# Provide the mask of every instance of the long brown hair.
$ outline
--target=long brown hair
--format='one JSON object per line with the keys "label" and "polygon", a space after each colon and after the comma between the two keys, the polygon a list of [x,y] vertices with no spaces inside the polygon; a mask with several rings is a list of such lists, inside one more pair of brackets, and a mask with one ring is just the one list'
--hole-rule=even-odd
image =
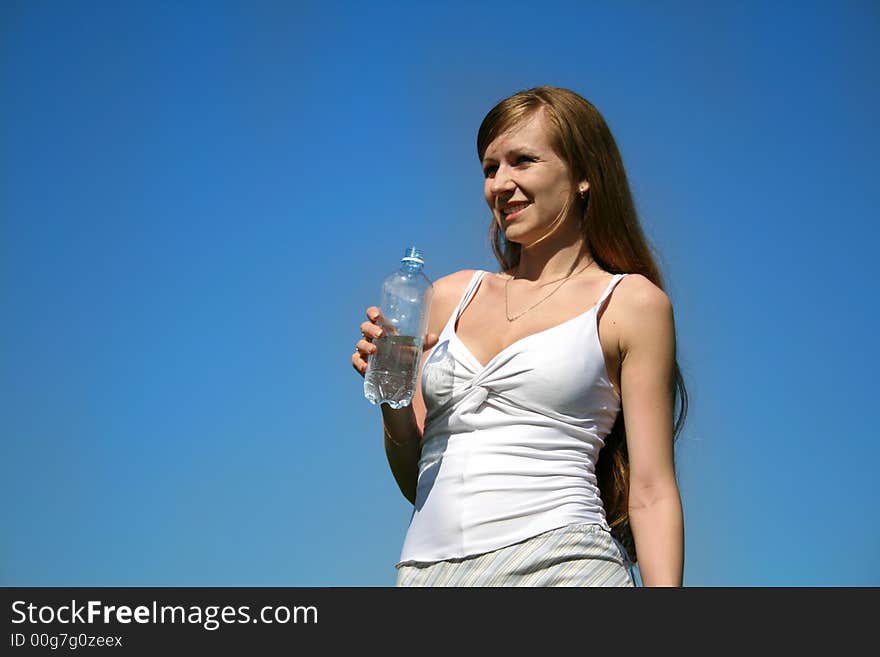
{"label": "long brown hair", "polygon": [[[541,109],[548,121],[551,143],[571,171],[572,193],[566,208],[576,205],[584,238],[594,261],[608,273],[639,273],[661,289],[665,289],[661,275],[638,219],[622,158],[615,141],[603,117],[589,101],[567,89],[543,86],[519,92],[501,101],[485,117],[478,131],[477,146],[480,163],[491,141],[512,127]],[[598,460],[596,476],[607,519],[613,535],[624,545],[633,563],[637,557],[628,515],[629,465],[623,412],[621,412],[606,439]],[[509,272],[519,264],[522,245],[504,240],[504,235],[493,218],[488,232],[493,251],[503,271]],[[679,408],[672,435],[677,439],[687,414],[688,398],[680,368],[676,359],[669,384],[670,402]],[[586,201],[581,203],[576,194],[577,181],[589,181]]]}

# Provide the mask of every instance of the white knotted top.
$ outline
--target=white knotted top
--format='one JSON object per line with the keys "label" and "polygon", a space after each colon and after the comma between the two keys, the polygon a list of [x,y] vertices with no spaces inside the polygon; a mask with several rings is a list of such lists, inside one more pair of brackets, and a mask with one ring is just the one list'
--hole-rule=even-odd
{"label": "white knotted top", "polygon": [[475,294],[486,272],[477,270],[440,335],[438,342],[426,356],[420,384],[427,409],[415,506],[399,563],[435,561],[479,554],[510,545],[554,528],[591,521],[608,529],[594,470],[598,456],[620,410],[620,399],[608,377],[597,325],[599,311],[624,274],[615,275],[598,302],[590,309],[565,322],[523,338],[508,346],[483,366],[454,332],[459,316]]}

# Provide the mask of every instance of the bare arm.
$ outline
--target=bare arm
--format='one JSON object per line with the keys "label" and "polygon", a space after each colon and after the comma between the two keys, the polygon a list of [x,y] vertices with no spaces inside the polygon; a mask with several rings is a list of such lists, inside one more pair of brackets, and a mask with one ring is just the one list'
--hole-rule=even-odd
{"label": "bare arm", "polygon": [[[393,475],[402,493],[411,503],[415,503],[418,474],[418,468],[426,411],[420,385],[426,353],[437,343],[439,335],[450,316],[473,273],[473,270],[463,270],[435,281],[426,337],[420,361],[415,393],[411,405],[396,410],[385,404],[380,405],[383,422],[384,446],[387,459]],[[371,341],[379,335],[380,309],[374,306],[367,309],[368,321],[360,326],[365,338],[358,342],[358,350],[351,361],[356,370],[363,375],[366,369],[368,355],[375,352],[376,347]]]}
{"label": "bare arm", "polygon": [[[402,493],[413,504],[415,500],[419,458],[425,412],[419,384],[417,384],[412,404],[398,409],[392,409],[388,404],[379,404],[383,422],[384,446],[387,459],[393,475]],[[381,326],[384,322],[379,308],[372,306],[366,312],[369,321],[361,323],[362,338],[357,344],[357,350],[352,358],[352,365],[362,376],[366,373],[369,356],[377,352],[380,347],[373,342],[382,336],[383,330]],[[420,358],[417,382],[420,382],[425,353],[437,342],[437,335],[430,332],[431,327],[429,322],[429,333],[425,336],[423,352]]]}
{"label": "bare arm", "polygon": [[[385,404],[380,406],[383,420],[384,444],[387,459],[393,475],[404,497],[415,505],[419,463],[426,411],[420,385],[425,356],[437,341],[439,331],[431,333],[433,327],[429,319],[428,331],[420,361],[416,388],[411,405],[396,410]],[[432,315],[434,305],[432,302]]]}
{"label": "bare arm", "polygon": [[421,449],[422,432],[418,426],[412,405],[396,410],[385,404],[381,404],[381,410],[383,419],[384,445],[387,459],[393,475],[402,493],[410,503],[415,504],[418,473],[418,465]]}
{"label": "bare arm", "polygon": [[668,296],[644,277],[633,275],[621,302],[621,391],[630,467],[629,518],[635,541],[643,583],[647,586],[681,586],[683,581],[684,539],[682,506],[674,469],[673,434],[673,403],[672,378],[675,355],[675,337],[673,309]]}

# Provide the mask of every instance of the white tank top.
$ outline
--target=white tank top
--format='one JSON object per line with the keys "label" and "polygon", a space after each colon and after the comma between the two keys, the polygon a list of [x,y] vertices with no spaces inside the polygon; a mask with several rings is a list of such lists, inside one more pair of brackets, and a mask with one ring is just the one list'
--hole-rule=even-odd
{"label": "white tank top", "polygon": [[476,555],[504,547],[565,525],[592,522],[608,529],[595,475],[596,460],[622,405],[608,377],[598,331],[598,314],[616,285],[626,274],[615,275],[596,305],[569,320],[514,342],[482,366],[455,333],[458,318],[475,294],[486,272],[477,270],[440,335],[438,343],[426,355],[421,380],[422,392],[427,409],[414,510],[398,564],[434,561]]}

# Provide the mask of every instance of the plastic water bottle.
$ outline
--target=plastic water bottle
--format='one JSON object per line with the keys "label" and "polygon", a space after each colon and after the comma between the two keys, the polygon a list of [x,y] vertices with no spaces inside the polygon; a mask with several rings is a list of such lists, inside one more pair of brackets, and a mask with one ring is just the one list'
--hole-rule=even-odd
{"label": "plastic water bottle", "polygon": [[378,350],[369,356],[364,382],[364,396],[373,404],[387,403],[392,408],[397,409],[409,405],[414,394],[425,333],[427,326],[433,289],[432,283],[422,272],[424,260],[422,251],[414,247],[406,248],[400,269],[390,274],[383,282],[380,308],[382,315],[383,336],[373,341]]}

